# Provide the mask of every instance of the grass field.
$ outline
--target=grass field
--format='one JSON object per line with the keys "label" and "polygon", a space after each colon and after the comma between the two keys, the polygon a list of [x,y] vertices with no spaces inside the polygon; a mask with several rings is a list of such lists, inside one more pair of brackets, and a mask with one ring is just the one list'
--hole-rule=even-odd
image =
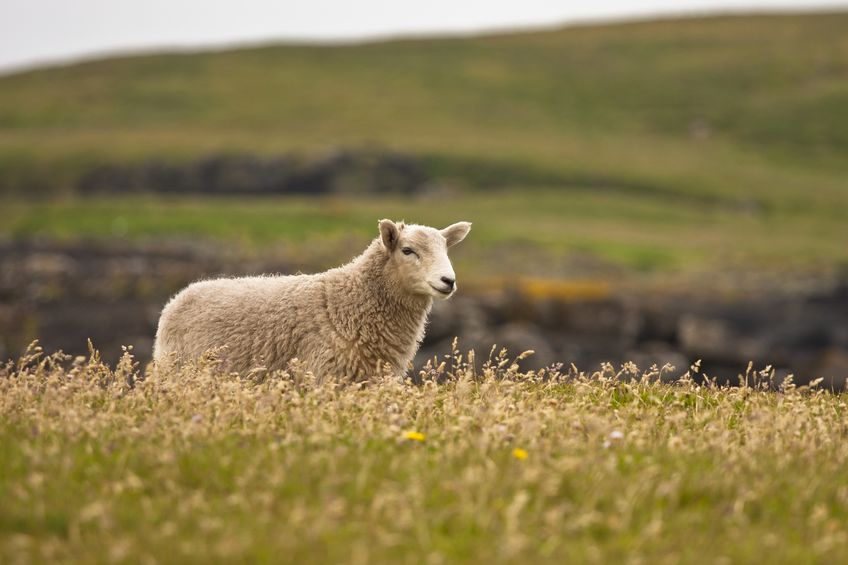
{"label": "grass field", "polygon": [[[838,268],[846,263],[844,210],[848,209],[848,13],[708,18],[583,27],[464,38],[435,38],[333,46],[270,46],[213,52],[120,57],[0,77],[0,205],[7,211],[0,229],[2,236],[211,238],[242,243],[296,247],[309,240],[321,244],[371,234],[375,219],[385,216],[438,224],[461,218],[474,221],[483,271],[495,255],[558,275],[564,258],[574,254],[641,270],[704,268]],[[222,152],[311,155],[338,146],[387,148],[412,155],[434,176],[458,187],[450,201],[342,197],[331,200],[219,200],[76,197],[69,194],[77,178],[95,164],[129,162],[150,158],[179,161]],[[345,258],[352,249],[326,254],[328,264]]]}
{"label": "grass field", "polygon": [[528,275],[563,276],[575,273],[573,265],[585,256],[603,265],[645,272],[694,272],[719,267],[739,270],[752,268],[765,271],[820,271],[848,265],[847,229],[844,218],[848,194],[828,200],[775,204],[755,209],[731,200],[706,203],[696,200],[588,190],[537,189],[492,192],[484,196],[463,194],[448,198],[383,198],[379,197],[272,199],[131,198],[63,199],[44,202],[6,200],[7,221],[0,226],[0,236],[15,238],[90,239],[128,238],[132,240],[205,239],[267,253],[276,248],[303,268],[327,268],[360,252],[370,238],[376,237],[376,221],[384,216],[440,226],[463,219],[475,222],[469,245],[457,249],[454,254],[464,277],[499,275],[509,267]]}
{"label": "grass field", "polygon": [[749,373],[746,387],[726,389],[695,385],[685,377],[672,384],[658,384],[657,375],[683,375],[685,368],[652,370],[643,375],[632,367],[589,375],[521,372],[507,357],[498,357],[475,374],[455,352],[442,369],[426,370],[422,386],[382,380],[363,387],[316,384],[296,366],[284,374],[222,375],[211,358],[178,374],[140,374],[127,357],[113,370],[93,358],[69,361],[32,355],[0,370],[0,561],[12,563],[21,561],[144,562],[148,561],[335,562],[752,562],[840,562],[848,558],[848,537],[844,528],[848,504],[845,396],[812,389],[763,390],[757,383],[769,383],[766,374]]}
{"label": "grass field", "polygon": [[734,193],[745,187],[729,182],[755,156],[790,175],[795,170],[818,171],[826,178],[845,173],[848,144],[848,13],[831,14],[710,18],[599,26],[466,38],[438,38],[337,46],[271,46],[229,51],[115,58],[0,77],[0,160],[6,185],[20,177],[56,184],[69,179],[92,163],[155,156],[177,159],[219,151],[259,152],[310,151],[328,146],[370,143],[439,158],[515,162],[575,176],[636,179],[644,184],[677,185],[675,191],[704,190]]}
{"label": "grass field", "polygon": [[[383,216],[440,226],[462,219],[475,222],[469,241],[452,252],[461,286],[474,277],[570,277],[593,268],[615,279],[621,272],[688,273],[709,289],[718,270],[763,271],[777,282],[786,274],[831,272],[848,267],[848,13],[715,18],[598,26],[465,38],[436,38],[334,46],[272,46],[214,52],[121,57],[0,77],[0,240],[197,241],[271,255],[279,251],[293,267],[311,270],[332,266],[360,252]],[[848,405],[844,394],[770,383],[768,371],[750,372],[739,388],[702,387],[683,375],[688,368],[527,373],[504,356],[472,370],[455,351],[422,372],[423,385],[377,379],[365,387],[316,383],[296,365],[284,374],[223,375],[213,358],[171,375],[138,368],[128,355],[115,368],[104,365],[96,354],[72,359],[33,352],[0,368],[0,562],[440,562],[833,563],[848,562]],[[156,159],[180,161],[221,153],[314,155],[332,147],[378,147],[410,154],[447,188],[440,197],[227,198],[78,195],[74,183],[94,165]],[[536,287],[564,291],[542,278]]]}

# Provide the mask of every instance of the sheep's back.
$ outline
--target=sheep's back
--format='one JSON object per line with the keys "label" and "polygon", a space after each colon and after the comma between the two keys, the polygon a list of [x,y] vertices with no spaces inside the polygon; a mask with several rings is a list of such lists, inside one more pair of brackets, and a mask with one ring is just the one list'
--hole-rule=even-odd
{"label": "sheep's back", "polygon": [[223,352],[231,370],[246,370],[259,365],[280,368],[296,353],[300,342],[314,322],[310,322],[309,305],[319,289],[319,282],[312,275],[289,276],[247,277],[234,279],[215,279],[194,283],[175,296],[163,310],[157,334],[155,358],[160,359],[174,353],[181,360],[195,359],[209,349],[227,347]]}

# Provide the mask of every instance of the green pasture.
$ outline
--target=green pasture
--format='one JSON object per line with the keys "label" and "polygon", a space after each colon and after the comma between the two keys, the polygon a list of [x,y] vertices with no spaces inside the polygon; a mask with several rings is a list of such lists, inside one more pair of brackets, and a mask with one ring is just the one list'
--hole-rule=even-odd
{"label": "green pasture", "polygon": [[723,388],[697,385],[689,378],[662,385],[657,376],[683,375],[687,369],[604,368],[595,374],[526,373],[505,356],[475,372],[453,353],[445,358],[447,371],[430,371],[421,386],[377,379],[367,386],[318,385],[300,369],[272,374],[227,375],[209,361],[176,372],[139,373],[127,357],[115,368],[82,357],[72,362],[27,358],[0,369],[0,558],[4,562],[196,562],[507,563],[714,562],[837,563],[848,559],[845,395],[785,385],[776,393],[756,384],[771,382],[768,371],[748,374],[748,387]]}
{"label": "green pasture", "polygon": [[119,57],[0,76],[0,165],[5,186],[67,183],[93,163],[158,156],[177,160],[213,152],[312,152],[338,145],[374,144],[424,155],[514,161],[582,176],[642,179],[643,183],[674,179],[712,191],[735,192],[747,190],[733,179],[752,157],[760,157],[790,173],[795,169],[845,174],[848,133],[848,13],[710,18],[582,27],[463,38],[434,38],[333,46],[275,45],[220,51]]}
{"label": "green pasture", "polygon": [[575,263],[596,262],[599,269],[616,268],[643,271],[698,271],[717,267],[738,269],[755,268],[775,271],[828,269],[848,263],[848,248],[842,235],[848,232],[838,206],[756,207],[737,202],[706,203],[702,201],[589,190],[548,189],[495,191],[490,193],[427,198],[268,198],[248,199],[156,198],[148,197],[66,198],[39,203],[16,199],[3,202],[6,220],[0,227],[0,236],[13,239],[40,238],[63,240],[112,239],[151,242],[188,239],[215,242],[258,253],[291,252],[306,269],[326,268],[359,252],[376,233],[376,221],[384,217],[437,226],[465,219],[475,224],[470,238],[454,252],[460,264],[475,275],[498,275],[508,271],[530,275],[561,276],[575,273]]}
{"label": "green pasture", "polygon": [[[314,266],[328,266],[354,253],[373,232],[376,220],[385,216],[438,225],[464,218],[475,222],[474,234],[459,258],[483,273],[509,264],[526,271],[562,275],[576,256],[643,271],[715,268],[837,269],[848,260],[848,33],[848,13],[720,17],[591,26],[468,37],[415,39],[332,46],[276,45],[191,53],[125,56],[0,76],[0,233],[4,237],[175,239],[200,238],[259,248],[291,245],[308,259],[307,243],[330,250]],[[389,149],[413,156],[440,188],[437,196],[408,198],[340,194],[328,199],[227,199],[79,196],[73,189],[79,177],[96,165],[139,162],[151,158],[176,162],[222,153],[318,155],[338,147]]]}

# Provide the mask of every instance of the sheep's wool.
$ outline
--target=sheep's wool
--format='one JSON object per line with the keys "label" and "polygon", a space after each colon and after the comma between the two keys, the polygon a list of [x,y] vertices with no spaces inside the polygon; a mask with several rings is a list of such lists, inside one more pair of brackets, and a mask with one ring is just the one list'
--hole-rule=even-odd
{"label": "sheep's wool", "polygon": [[193,283],[170,300],[161,314],[154,349],[154,360],[158,364],[196,359],[208,350],[216,349],[228,370],[244,372],[260,366],[270,371],[286,368],[294,357],[319,378],[330,377],[364,379],[388,368],[399,376],[405,374],[423,338],[427,317],[433,302],[432,293],[410,292],[401,263],[407,259],[399,255],[398,241],[415,228],[432,231],[431,242],[418,233],[420,245],[441,245],[445,267],[447,246],[460,241],[471,227],[463,222],[458,237],[456,225],[441,231],[421,226],[406,226],[385,220],[380,224],[382,237],[374,240],[362,254],[346,265],[319,274],[283,276],[263,276],[208,280]]}

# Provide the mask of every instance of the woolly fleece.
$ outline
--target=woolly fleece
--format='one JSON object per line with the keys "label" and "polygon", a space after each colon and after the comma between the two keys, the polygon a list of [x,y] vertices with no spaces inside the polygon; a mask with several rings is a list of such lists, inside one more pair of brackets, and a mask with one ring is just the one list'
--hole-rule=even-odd
{"label": "woolly fleece", "polygon": [[471,228],[468,222],[460,222],[442,230],[381,220],[380,236],[348,264],[319,274],[283,276],[264,276],[207,280],[193,283],[171,299],[161,313],[154,348],[154,360],[159,364],[197,359],[206,351],[219,348],[228,370],[243,372],[261,366],[270,371],[286,368],[290,360],[296,358],[320,379],[330,377],[364,380],[382,370],[386,364],[398,377],[405,374],[422,340],[433,298],[447,298],[455,289],[453,270],[447,255],[447,248],[461,241]]}

